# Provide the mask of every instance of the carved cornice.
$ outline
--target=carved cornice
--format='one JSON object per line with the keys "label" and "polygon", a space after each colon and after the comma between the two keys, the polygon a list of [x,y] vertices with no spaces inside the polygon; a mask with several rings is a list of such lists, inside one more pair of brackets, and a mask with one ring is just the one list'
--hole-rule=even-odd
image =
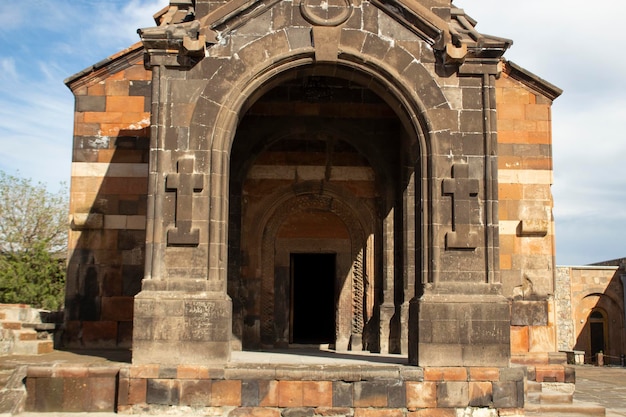
{"label": "carved cornice", "polygon": [[206,46],[206,37],[200,34],[200,22],[194,21],[172,24],[168,24],[152,28],[139,29],[138,32],[140,36],[148,57],[146,61],[146,66],[164,65],[178,67],[187,67],[191,66],[196,62],[198,58],[204,57]]}

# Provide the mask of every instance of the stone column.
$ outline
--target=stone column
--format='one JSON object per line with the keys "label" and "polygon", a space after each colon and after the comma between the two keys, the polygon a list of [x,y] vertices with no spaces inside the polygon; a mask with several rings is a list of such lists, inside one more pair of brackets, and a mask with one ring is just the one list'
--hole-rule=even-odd
{"label": "stone column", "polygon": [[[463,148],[458,154],[450,154],[448,147],[435,152],[432,172],[440,173],[429,179],[433,200],[430,207],[433,213],[432,232],[433,255],[429,262],[431,273],[418,302],[412,304],[412,314],[417,315],[418,337],[410,346],[418,351],[409,354],[411,362],[424,366],[508,366],[510,357],[510,307],[507,299],[503,297],[499,279],[498,252],[497,177],[497,148],[495,118],[495,74],[497,70],[496,60],[487,65],[482,61],[468,62],[459,68],[461,88],[466,84],[478,99],[462,110],[458,118],[452,109],[448,117],[440,113],[441,120],[448,120],[451,133],[449,137],[441,138],[441,142],[462,140],[464,133],[482,130],[482,141],[476,140],[475,146]],[[446,135],[442,128],[437,135]]]}
{"label": "stone column", "polygon": [[394,219],[395,213],[392,207],[383,220],[382,247],[383,254],[382,258],[383,266],[382,270],[383,290],[383,299],[380,308],[380,349],[382,353],[390,353],[390,341],[392,320],[395,312],[394,297],[395,262],[394,227]]}
{"label": "stone column", "polygon": [[[146,65],[152,69],[152,111],[145,278],[142,283],[142,290],[135,298],[133,333],[133,364],[157,363],[161,365],[224,363],[230,359],[230,342],[232,322],[232,303],[226,292],[225,273],[213,274],[216,269],[225,269],[223,256],[211,252],[215,246],[215,239],[227,239],[225,230],[214,230],[215,227],[226,227],[225,223],[211,224],[212,211],[216,209],[211,200],[221,189],[215,185],[211,168],[215,165],[211,151],[198,146],[191,126],[182,126],[178,115],[188,110],[192,96],[186,74],[193,64],[204,56],[204,42],[198,39],[197,22],[177,24],[177,31],[173,32],[165,26],[139,31],[147,52]],[[219,257],[220,263],[211,261]]]}

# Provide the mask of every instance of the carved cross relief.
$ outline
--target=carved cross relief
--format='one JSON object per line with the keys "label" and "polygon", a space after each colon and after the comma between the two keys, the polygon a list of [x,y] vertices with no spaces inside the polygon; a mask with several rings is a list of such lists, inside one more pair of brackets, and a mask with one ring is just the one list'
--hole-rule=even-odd
{"label": "carved cross relief", "polygon": [[197,246],[199,243],[199,228],[192,228],[193,216],[193,193],[202,191],[204,186],[203,175],[198,173],[194,173],[194,157],[183,157],[177,161],[177,173],[168,174],[166,178],[166,191],[176,191],[175,216],[175,226],[167,231],[167,246]]}
{"label": "carved cross relief", "polygon": [[452,178],[443,180],[442,189],[443,194],[452,197],[452,231],[446,234],[446,249],[453,249],[474,250],[478,245],[478,233],[472,223],[472,212],[476,210],[477,198],[479,190],[479,179],[469,178],[469,164],[465,163],[458,163],[453,165],[452,170]]}

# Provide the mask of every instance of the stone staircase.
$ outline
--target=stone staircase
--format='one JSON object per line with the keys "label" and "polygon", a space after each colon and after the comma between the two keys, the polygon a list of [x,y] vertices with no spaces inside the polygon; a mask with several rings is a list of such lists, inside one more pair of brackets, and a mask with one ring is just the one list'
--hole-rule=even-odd
{"label": "stone staircase", "polygon": [[27,372],[27,366],[19,366],[5,369],[0,369],[0,417],[16,415],[23,411],[25,406],[27,395],[24,382]]}
{"label": "stone staircase", "polygon": [[52,352],[54,347],[53,334],[57,326],[53,323],[43,323],[40,310],[32,308],[28,305],[20,304],[0,304],[0,355],[34,355],[48,353]]}
{"label": "stone staircase", "polygon": [[527,390],[525,408],[525,417],[532,417],[538,416],[545,417],[605,417],[605,408],[599,405],[577,402],[574,401],[573,384],[545,383],[540,383],[532,381],[528,381],[526,386]]}

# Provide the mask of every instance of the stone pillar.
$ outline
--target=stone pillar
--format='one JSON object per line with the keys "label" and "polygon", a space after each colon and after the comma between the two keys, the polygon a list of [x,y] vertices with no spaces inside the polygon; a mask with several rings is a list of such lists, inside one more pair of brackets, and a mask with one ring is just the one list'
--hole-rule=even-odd
{"label": "stone pillar", "polygon": [[390,209],[383,221],[382,249],[383,253],[382,259],[383,265],[382,271],[383,277],[383,299],[380,308],[380,349],[382,353],[390,353],[390,341],[392,320],[395,312],[394,297],[395,261],[394,250],[395,252],[394,237],[394,209]]}
{"label": "stone pillar", "polygon": [[[467,78],[466,85],[478,86],[481,99],[462,111],[458,123],[450,127],[461,132],[482,130],[482,143],[457,155],[446,155],[446,150],[442,148],[440,156],[434,158],[435,167],[432,171],[440,174],[431,179],[431,189],[433,193],[432,214],[433,255],[429,266],[432,270],[422,296],[412,303],[411,314],[416,316],[418,331],[417,341],[410,341],[412,348],[418,350],[409,354],[411,362],[423,366],[508,366],[510,358],[510,308],[508,300],[503,296],[499,276],[497,193],[497,150],[495,116],[495,86],[496,61],[489,65],[480,62],[467,62],[458,72]],[[453,112],[446,120],[452,120],[456,117]],[[447,140],[459,140],[453,136]]]}
{"label": "stone pillar", "polygon": [[192,126],[181,126],[178,116],[188,110],[193,90],[186,81],[186,73],[195,61],[204,55],[204,50],[195,51],[183,46],[195,45],[198,35],[197,27],[191,22],[178,24],[177,40],[165,27],[150,28],[139,32],[147,52],[146,63],[153,71],[152,90],[152,108],[145,274],[141,292],[136,296],[134,309],[133,364],[157,363],[163,365],[222,363],[229,361],[232,320],[232,304],[226,289],[226,269],[224,255],[215,253],[215,247],[226,247],[226,222],[210,222],[217,208],[211,201],[222,192],[213,179],[212,171],[219,170],[210,150],[198,145],[199,135],[194,132]]}

